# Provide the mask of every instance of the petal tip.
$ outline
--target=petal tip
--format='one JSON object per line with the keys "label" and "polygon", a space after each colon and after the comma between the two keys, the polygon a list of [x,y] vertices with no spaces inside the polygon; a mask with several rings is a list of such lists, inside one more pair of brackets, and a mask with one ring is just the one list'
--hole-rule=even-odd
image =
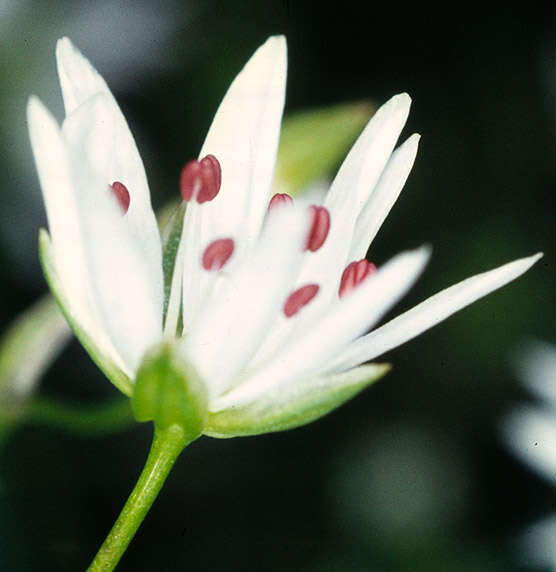
{"label": "petal tip", "polygon": [[423,258],[424,261],[428,261],[428,260],[432,254],[432,245],[428,244],[424,244],[419,247],[411,251],[414,255]]}
{"label": "petal tip", "polygon": [[66,57],[78,51],[71,40],[66,36],[65,36],[58,39],[56,43],[56,57],[59,62],[61,58]]}
{"label": "petal tip", "polygon": [[525,268],[524,271],[528,270],[530,268],[542,258],[544,257],[544,253],[543,252],[539,252],[535,254],[525,258],[521,259],[521,261],[524,265]]}
{"label": "petal tip", "polygon": [[287,41],[285,35],[281,34],[269,36],[265,43],[262,45],[265,46],[273,47],[276,49],[287,49]]}
{"label": "petal tip", "polygon": [[254,58],[257,56],[260,58],[271,60],[282,60],[284,65],[287,57],[287,43],[285,35],[272,35],[255,51]]}
{"label": "petal tip", "polygon": [[27,119],[29,127],[38,123],[45,120],[54,121],[54,119],[49,111],[40,99],[39,97],[33,94],[29,98],[27,104]]}
{"label": "petal tip", "polygon": [[391,98],[392,103],[395,103],[397,106],[410,108],[412,101],[412,99],[408,93],[404,92],[401,93],[396,95]]}

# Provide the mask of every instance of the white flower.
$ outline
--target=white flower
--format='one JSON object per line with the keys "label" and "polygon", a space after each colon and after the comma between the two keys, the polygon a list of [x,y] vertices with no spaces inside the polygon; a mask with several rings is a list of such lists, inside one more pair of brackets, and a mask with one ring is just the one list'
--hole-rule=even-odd
{"label": "white flower", "polygon": [[387,370],[387,365],[360,365],[407,341],[463,307],[524,273],[540,256],[521,259],[448,288],[395,319],[365,335],[413,284],[430,256],[426,247],[398,255],[377,270],[362,259],[406,181],[416,154],[419,136],[415,135],[393,150],[409,113],[410,99],[406,94],[396,96],[379,109],[356,142],[329,189],[323,205],[311,206],[279,196],[269,204],[284,101],[286,74],[286,45],[284,37],[272,37],[256,52],[232,84],[218,110],[197,161],[188,164],[181,175],[181,192],[188,202],[169,295],[165,301],[161,246],[142,162],[125,119],[103,79],[66,38],[59,41],[56,53],[66,115],[61,128],[36,97],[30,99],[28,111],[29,130],[47,210],[51,239],[43,232],[41,254],[47,278],[77,335],[111,380],[126,394],[132,394],[134,377],[146,351],[164,338],[180,338],[177,351],[196,368],[207,388],[209,416],[205,433],[218,436],[255,433],[295,426],[320,416],[340,404]]}
{"label": "white flower", "polygon": [[[533,342],[522,349],[516,361],[523,381],[541,402],[534,405],[520,405],[506,416],[502,428],[507,445],[518,458],[546,480],[556,486],[556,347],[540,342]],[[540,565],[549,566],[552,570],[556,570],[556,514],[553,514],[527,528],[520,540],[519,544],[522,551],[531,560]]]}

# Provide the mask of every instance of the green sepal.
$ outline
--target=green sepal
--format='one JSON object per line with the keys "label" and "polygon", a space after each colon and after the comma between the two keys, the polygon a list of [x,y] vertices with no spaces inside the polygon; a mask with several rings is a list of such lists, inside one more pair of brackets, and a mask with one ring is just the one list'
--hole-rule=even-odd
{"label": "green sepal", "polygon": [[[163,316],[165,320],[169,301],[175,264],[183,229],[186,206],[186,204],[183,200],[177,207],[173,205],[173,210],[171,214],[166,213],[160,216],[164,221],[163,231],[161,236],[162,242],[163,264],[164,296]],[[165,207],[165,211],[172,207]]]}
{"label": "green sepal", "polygon": [[164,342],[147,353],[137,372],[132,400],[133,413],[138,422],[153,421],[156,428],[163,431],[174,425],[181,426],[188,440],[193,440],[202,433],[206,423],[208,406],[208,397],[205,385],[191,365],[180,357],[171,342]]}
{"label": "green sepal", "polygon": [[275,391],[270,390],[263,398],[252,403],[209,414],[208,421],[204,433],[210,436],[220,438],[255,435],[292,429],[309,423],[327,414],[385,375],[391,368],[390,364],[368,364],[344,372],[322,375],[285,388],[280,388]]}
{"label": "green sepal", "polygon": [[114,362],[110,357],[106,355],[85,330],[81,327],[76,318],[72,313],[57,272],[52,251],[52,246],[49,234],[44,228],[39,230],[39,255],[43,271],[51,291],[59,307],[74,333],[95,363],[118,389],[127,396],[131,396],[133,384],[130,379]]}
{"label": "green sepal", "polygon": [[295,194],[319,180],[328,179],[338,166],[373,113],[375,107],[368,102],[358,102],[330,106],[298,112],[286,116],[282,125],[273,191]]}

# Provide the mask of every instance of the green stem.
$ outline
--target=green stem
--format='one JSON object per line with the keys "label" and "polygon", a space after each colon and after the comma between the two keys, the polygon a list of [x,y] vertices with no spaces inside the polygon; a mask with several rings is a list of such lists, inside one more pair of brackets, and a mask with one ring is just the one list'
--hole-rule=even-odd
{"label": "green stem", "polygon": [[153,441],[145,466],[134,488],[116,522],[88,569],[88,572],[108,572],[113,571],[146,515],[162,487],[174,463],[181,452],[189,442],[180,426],[172,425],[162,430],[155,429]]}

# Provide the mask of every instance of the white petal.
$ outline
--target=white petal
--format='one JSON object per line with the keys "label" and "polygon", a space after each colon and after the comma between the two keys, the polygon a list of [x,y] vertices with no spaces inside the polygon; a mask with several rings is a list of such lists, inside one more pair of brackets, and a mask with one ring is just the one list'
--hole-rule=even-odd
{"label": "white petal", "polygon": [[270,38],[258,49],[232,83],[215,116],[199,156],[214,154],[219,161],[222,169],[222,184],[220,194],[204,209],[208,226],[205,235],[210,238],[226,218],[226,225],[230,225],[230,232],[234,234],[240,231],[253,238],[258,235],[268,203],[278,148],[281,120],[284,106],[287,63],[286,40],[282,35]]}
{"label": "white petal", "polygon": [[522,406],[510,414],[505,420],[503,426],[503,432],[507,442],[515,454],[535,471],[551,482],[556,486],[556,416],[553,411],[546,411],[528,406]]}
{"label": "white petal", "polygon": [[409,175],[415,159],[420,138],[419,134],[414,134],[397,149],[392,154],[376,186],[357,219],[348,259],[350,261],[364,258],[369,246],[373,240],[397,199]]}
{"label": "white petal", "polygon": [[123,141],[120,136],[120,129],[111,98],[104,93],[99,93],[84,102],[67,117],[63,124],[62,131],[69,144],[81,149],[87,162],[94,171],[95,176],[105,189],[114,181],[124,182],[130,193],[130,203],[128,211],[123,219],[130,241],[139,255],[145,261],[142,265],[147,273],[148,287],[151,293],[151,304],[155,305],[158,313],[162,315],[163,297],[163,284],[161,246],[160,237],[154,214],[151,208],[147,190],[147,203],[141,201],[141,194],[134,193],[134,188],[127,185],[125,176],[121,176],[126,167],[132,168],[121,157]]}
{"label": "white petal", "polygon": [[110,381],[127,396],[131,396],[132,390],[132,382],[129,376],[130,370],[123,362],[107,334],[96,321],[93,328],[88,328],[84,321],[78,317],[71,303],[58,273],[55,254],[49,234],[44,228],[39,231],[39,255],[44,274],[51,291],[71,328],[92,359],[105,374]]}
{"label": "white petal", "polygon": [[325,243],[318,251],[308,256],[299,280],[300,283],[315,282],[323,286],[318,300],[303,317],[304,321],[309,322],[330,302],[337,290],[342,271],[346,266],[356,220],[372,192],[389,158],[408,116],[411,100],[407,94],[401,94],[392,98],[377,111],[351,150],[341,167],[328,194],[325,205],[330,210],[331,222],[329,233]]}
{"label": "white petal", "polygon": [[56,53],[58,72],[65,107],[66,115],[70,114],[85,101],[97,93],[105,93],[110,94],[110,90],[104,80],[91,64],[72,43],[69,38],[65,37],[58,40],[56,48]]}
{"label": "white petal", "polygon": [[308,214],[305,207],[299,205],[294,208],[276,208],[269,214],[261,238],[250,256],[246,257],[239,267],[223,279],[222,287],[211,296],[186,341],[184,349],[208,385],[213,396],[227,389],[239,371],[261,343],[276,315],[281,312],[283,304],[293,285],[303,257],[303,249],[308,221]]}
{"label": "white petal", "polygon": [[79,107],[64,123],[64,133],[71,156],[72,175],[78,220],[83,239],[88,276],[95,304],[102,324],[130,370],[134,372],[147,348],[160,338],[162,324],[161,285],[158,279],[160,268],[153,268],[143,249],[143,244],[136,241],[136,237],[107,184],[89,164],[98,158],[99,137],[106,136],[105,146],[110,150],[110,133],[99,119],[99,113],[102,114],[104,96],[100,95]]}
{"label": "white petal", "polygon": [[[95,96],[97,101],[96,108],[99,123],[95,127],[96,144],[94,156],[97,160],[94,166],[102,178],[109,184],[118,181],[124,184],[130,192],[131,200],[126,220],[138,248],[140,248],[160,283],[160,303],[162,308],[162,270],[160,236],[150,201],[150,195],[144,167],[133,137],[125,119],[116,101],[104,80],[68,38],[63,38],[58,41],[56,52],[59,76],[67,116],[71,116],[78,108]],[[103,153],[99,154],[100,149],[104,149]]]}
{"label": "white petal", "polygon": [[358,212],[366,202],[379,178],[390,156],[408,116],[411,103],[411,99],[405,92],[393,97],[383,105],[378,110],[371,119],[345,159],[331,187],[325,204],[332,212],[344,210],[344,203],[356,203]]}
{"label": "white petal", "polygon": [[326,316],[316,323],[310,331],[304,331],[293,337],[290,342],[264,365],[253,372],[248,373],[244,382],[210,406],[210,410],[222,410],[234,404],[243,403],[261,398],[268,390],[277,391],[280,386],[296,382],[299,378],[312,376],[328,370],[327,364],[353,339],[364,332],[383,316],[385,312],[403,296],[421,273],[429,257],[429,249],[423,248],[401,254],[388,261],[380,270],[345,297]]}
{"label": "white petal", "polygon": [[89,291],[87,272],[85,265],[85,250],[74,192],[71,167],[64,143],[61,137],[57,122],[50,113],[36,97],[30,97],[27,109],[28,124],[31,142],[44,199],[57,269],[73,313],[93,338],[99,338],[97,322],[91,307],[91,302],[88,295]]}
{"label": "white petal", "polygon": [[222,169],[222,181],[220,193],[212,202],[201,205],[189,205],[185,224],[184,239],[193,232],[195,237],[186,250],[187,259],[184,264],[184,327],[192,321],[201,296],[209,287],[210,281],[202,278],[199,262],[202,250],[216,238],[231,237],[236,242],[237,254],[250,245],[258,236],[269,199],[278,146],[281,119],[284,105],[287,61],[285,37],[280,36],[270,38],[255,53],[232,83],[218,109],[200,153],[200,158],[212,153],[218,160]]}
{"label": "white petal", "polygon": [[517,260],[490,271],[469,278],[438,293],[365,336],[353,342],[333,364],[334,369],[340,370],[350,368],[356,365],[370,360],[404,343],[445,319],[454,313],[480,298],[513,280],[528,270],[542,255],[538,254],[530,257]]}

